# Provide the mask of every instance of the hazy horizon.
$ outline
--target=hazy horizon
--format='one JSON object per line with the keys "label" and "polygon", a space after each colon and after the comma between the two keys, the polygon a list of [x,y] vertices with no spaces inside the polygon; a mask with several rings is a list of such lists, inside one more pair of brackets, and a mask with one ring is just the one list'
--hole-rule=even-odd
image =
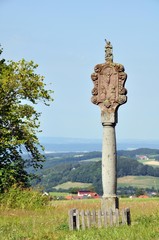
{"label": "hazy horizon", "polygon": [[[63,137],[65,138],[59,137],[43,137],[45,138],[40,138],[41,143],[44,145],[46,154],[47,153],[56,152],[74,152],[97,151],[102,151],[102,139],[95,139],[75,138],[69,138]],[[128,139],[130,140],[117,140],[117,150],[131,150],[141,148],[148,148],[159,149],[159,141],[155,140],[154,141],[144,140],[132,140]]]}

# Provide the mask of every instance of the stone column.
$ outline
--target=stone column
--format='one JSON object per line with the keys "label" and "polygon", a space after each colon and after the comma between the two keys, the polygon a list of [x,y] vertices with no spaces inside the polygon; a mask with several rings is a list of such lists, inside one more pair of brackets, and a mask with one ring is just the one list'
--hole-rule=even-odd
{"label": "stone column", "polygon": [[103,189],[102,206],[103,210],[107,210],[111,209],[114,210],[119,207],[118,203],[117,192],[117,163],[116,142],[115,127],[117,123],[117,114],[119,106],[126,103],[127,99],[126,95],[127,91],[124,86],[127,76],[124,70],[123,65],[119,64],[113,62],[112,46],[110,42],[106,40],[105,53],[105,63],[101,64],[97,64],[94,69],[96,71],[91,75],[94,85],[92,92],[92,102],[100,107],[101,111],[101,120],[103,127],[103,135],[102,158],[102,181]]}
{"label": "stone column", "polygon": [[118,199],[116,194],[117,190],[117,164],[116,143],[116,137],[115,130],[116,122],[112,120],[116,117],[112,116],[113,119],[109,119],[109,122],[106,115],[107,114],[102,115],[103,134],[102,153],[102,180],[103,190],[102,205],[102,209],[105,210],[109,210],[110,208],[114,211],[116,210],[114,209],[119,208],[119,206]]}

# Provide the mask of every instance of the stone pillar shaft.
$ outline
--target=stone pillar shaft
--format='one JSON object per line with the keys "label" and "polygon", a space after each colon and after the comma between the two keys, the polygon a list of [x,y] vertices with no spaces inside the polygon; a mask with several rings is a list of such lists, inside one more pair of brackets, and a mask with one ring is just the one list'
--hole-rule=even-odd
{"label": "stone pillar shaft", "polygon": [[117,180],[116,171],[117,162],[116,157],[116,143],[115,128],[115,124],[110,124],[106,123],[108,124],[103,124],[103,137],[102,156],[102,175],[103,193],[103,197],[116,197]]}

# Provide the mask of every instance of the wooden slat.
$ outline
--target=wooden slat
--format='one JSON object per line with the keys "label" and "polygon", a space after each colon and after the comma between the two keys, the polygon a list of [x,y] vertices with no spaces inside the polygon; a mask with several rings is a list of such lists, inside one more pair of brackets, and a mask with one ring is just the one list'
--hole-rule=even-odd
{"label": "wooden slat", "polygon": [[76,229],[79,230],[80,228],[80,223],[79,216],[79,212],[77,208],[75,213],[76,215]]}
{"label": "wooden slat", "polygon": [[103,212],[104,220],[104,227],[107,227],[108,225],[107,215],[107,211],[105,211]]}
{"label": "wooden slat", "polygon": [[124,208],[122,211],[122,225],[125,225],[127,222],[126,216],[126,212]]}
{"label": "wooden slat", "polygon": [[110,226],[113,226],[113,213],[111,208],[109,211],[109,222]]}
{"label": "wooden slat", "polygon": [[92,225],[95,226],[96,224],[96,211],[94,210],[92,210],[92,215],[91,213],[92,217]]}
{"label": "wooden slat", "polygon": [[130,209],[128,208],[127,207],[126,211],[127,225],[131,225],[131,220]]}
{"label": "wooden slat", "polygon": [[68,214],[69,216],[69,230],[73,230],[73,209],[70,209]]}
{"label": "wooden slat", "polygon": [[76,209],[71,209],[69,212],[69,229],[72,230],[76,229]]}
{"label": "wooden slat", "polygon": [[119,226],[119,209],[115,209],[115,225],[118,226]]}
{"label": "wooden slat", "polygon": [[101,210],[98,210],[97,215],[98,213],[98,228],[101,228],[102,224],[101,218],[102,212]]}
{"label": "wooden slat", "polygon": [[86,226],[85,225],[85,215],[84,217],[85,214],[83,209],[80,213],[81,217],[82,226],[82,230],[85,230]]}
{"label": "wooden slat", "polygon": [[91,226],[91,221],[90,216],[91,218],[90,211],[88,210],[86,211],[87,221],[87,227],[90,228]]}

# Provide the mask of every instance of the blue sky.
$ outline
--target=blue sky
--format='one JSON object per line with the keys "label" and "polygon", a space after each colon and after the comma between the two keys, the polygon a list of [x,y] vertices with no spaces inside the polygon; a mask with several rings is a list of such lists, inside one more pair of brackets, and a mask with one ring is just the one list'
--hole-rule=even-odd
{"label": "blue sky", "polygon": [[104,48],[105,44],[104,39],[110,40],[113,46],[114,62],[123,64],[128,75],[126,86],[128,93],[128,102],[120,107],[118,113],[118,123],[116,127],[117,139],[159,139],[159,114],[158,110],[159,100],[159,76],[158,72],[159,66],[159,0],[135,0],[131,1],[125,0],[97,0],[82,0],[78,1],[72,0],[61,0],[57,1],[51,0],[0,0],[1,16],[0,26],[1,38],[0,42],[4,50],[3,57],[17,61],[24,57],[27,60],[32,60],[39,64],[38,73],[45,76],[45,80],[49,88],[55,90],[53,95],[54,101],[49,108],[41,104],[37,107],[38,111],[42,112],[41,121],[41,128],[44,132],[39,136],[65,137],[88,138],[102,138],[102,127],[100,117],[100,108],[91,103],[91,92],[93,85],[90,76],[96,64],[104,62]]}

